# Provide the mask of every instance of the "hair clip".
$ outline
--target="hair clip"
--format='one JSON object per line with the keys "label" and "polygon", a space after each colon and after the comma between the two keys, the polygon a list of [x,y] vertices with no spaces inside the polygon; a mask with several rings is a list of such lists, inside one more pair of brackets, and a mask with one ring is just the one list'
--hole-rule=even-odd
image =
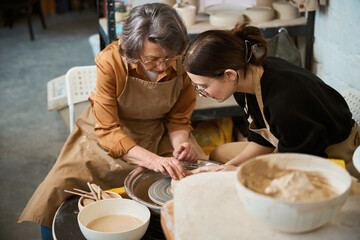
{"label": "hair clip", "polygon": [[250,55],[247,60],[247,62],[249,62],[252,56],[253,46],[250,42],[251,41],[245,40],[245,44],[246,50],[245,55],[247,58],[248,54],[248,44],[250,44],[250,46],[251,52],[250,50]]}

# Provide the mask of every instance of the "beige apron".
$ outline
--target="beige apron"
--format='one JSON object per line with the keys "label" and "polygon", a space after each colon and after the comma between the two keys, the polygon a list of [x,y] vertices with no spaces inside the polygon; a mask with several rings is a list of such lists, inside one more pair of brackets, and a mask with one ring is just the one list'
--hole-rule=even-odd
{"label": "beige apron", "polygon": [[[123,182],[130,171],[134,169],[136,165],[129,164],[120,159],[115,159],[107,155],[106,151],[100,147],[97,137],[94,132],[95,121],[92,108],[90,105],[76,122],[73,130],[65,144],[54,166],[32,196],[17,222],[32,221],[50,227],[57,208],[70,196],[64,189],[72,190],[73,188],[88,189],[86,183],[90,182],[100,185],[102,189],[106,189],[123,186]],[[172,147],[165,131],[163,119],[177,100],[183,85],[181,70],[181,59],[177,66],[177,77],[167,82],[154,83],[131,77],[127,77],[124,90],[118,99],[120,123],[125,126],[124,131],[130,135],[141,146],[160,155],[172,156]],[[190,141],[198,152],[200,148],[197,144],[195,139],[191,136]],[[141,94],[134,94],[134,92],[141,92]]]}
{"label": "beige apron", "polygon": [[[127,135],[131,136],[138,145],[159,155],[159,145],[160,141],[166,134],[164,123],[166,115],[175,103],[183,86],[181,71],[181,66],[177,66],[177,77],[169,81],[157,83],[148,81],[133,77],[128,77],[126,84],[122,93],[118,98],[118,112],[120,120],[120,124],[123,126],[123,130]],[[163,151],[168,152],[172,152],[171,143],[167,146],[163,146]],[[176,64],[181,64],[179,60]],[[126,64],[126,69],[128,72],[128,67]],[[124,57],[123,59],[124,63],[126,60]],[[136,92],[136,96],[134,96],[134,92]]]}
{"label": "beige apron", "polygon": [[[124,126],[123,131],[134,139],[137,144],[142,147],[161,156],[173,156],[173,149],[165,127],[165,120],[168,113],[177,101],[183,87],[182,70],[182,59],[177,59],[177,77],[165,82],[151,82],[132,77],[128,77],[124,90],[117,100],[120,124]],[[189,135],[189,140],[197,154],[199,159],[203,159],[207,158],[203,151],[192,134]],[[129,70],[127,64],[125,69]],[[137,92],[135,97],[133,92]],[[127,60],[123,58],[123,61]]]}

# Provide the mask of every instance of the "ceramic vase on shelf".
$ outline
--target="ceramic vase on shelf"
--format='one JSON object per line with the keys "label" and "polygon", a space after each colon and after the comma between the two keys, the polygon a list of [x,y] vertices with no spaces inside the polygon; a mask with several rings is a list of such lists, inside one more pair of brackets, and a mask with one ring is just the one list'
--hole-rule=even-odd
{"label": "ceramic vase on shelf", "polygon": [[199,8],[199,4],[198,0],[181,0],[180,2],[185,4],[187,3],[196,7],[196,13],[198,12]]}
{"label": "ceramic vase on shelf", "polygon": [[184,23],[187,27],[192,25],[195,24],[196,11],[196,7],[195,6],[188,3],[178,3],[173,6],[173,7],[177,12],[181,18],[182,18]]}

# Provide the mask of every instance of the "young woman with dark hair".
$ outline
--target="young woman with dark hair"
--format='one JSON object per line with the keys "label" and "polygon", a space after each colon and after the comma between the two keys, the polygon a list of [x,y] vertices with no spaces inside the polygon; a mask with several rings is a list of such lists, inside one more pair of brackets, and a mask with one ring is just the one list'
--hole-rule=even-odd
{"label": "young woman with dark hair", "polygon": [[248,142],[237,142],[221,145],[214,149],[209,158],[226,164],[219,167],[211,166],[196,170],[195,172],[206,171],[217,171],[234,169],[243,162],[255,156],[276,152],[289,152],[310,154],[330,158],[342,159],[346,161],[346,166],[350,173],[358,177],[360,176],[352,164],[352,154],[360,143],[360,128],[353,118],[345,99],[336,91],[311,72],[279,58],[267,57],[267,44],[260,29],[255,27],[245,25],[238,25],[231,31],[213,30],[202,33],[192,42],[187,51],[185,62],[185,67],[193,85],[199,94],[204,97],[210,97],[221,103],[233,95],[238,103],[249,116],[249,125],[250,133],[248,137]]}

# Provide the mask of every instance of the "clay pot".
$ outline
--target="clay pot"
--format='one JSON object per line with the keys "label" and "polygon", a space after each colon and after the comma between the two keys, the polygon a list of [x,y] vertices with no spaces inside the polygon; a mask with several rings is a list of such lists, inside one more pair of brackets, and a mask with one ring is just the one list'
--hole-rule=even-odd
{"label": "clay pot", "polygon": [[217,12],[210,15],[209,21],[211,25],[225,27],[236,27],[234,26],[238,23],[242,24],[244,21],[244,15],[240,13],[232,12]]}
{"label": "clay pot", "polygon": [[285,20],[298,18],[300,15],[300,14],[297,7],[292,6],[289,2],[283,1],[277,1],[273,3],[273,7],[276,13],[276,16],[277,18]]}
{"label": "clay pot", "polygon": [[190,26],[194,24],[195,24],[196,11],[196,7],[187,3],[178,3],[173,6],[176,11],[183,20],[183,21],[186,26]]}
{"label": "clay pot", "polygon": [[244,14],[249,21],[249,22],[254,23],[258,23],[270,21],[274,18],[274,11],[273,9],[269,7],[259,6],[254,6],[256,7],[248,8],[244,13]]}
{"label": "clay pot", "polygon": [[199,5],[198,0],[181,0],[181,3],[185,3],[186,4],[187,3],[196,7],[196,13],[197,13],[199,9]]}

